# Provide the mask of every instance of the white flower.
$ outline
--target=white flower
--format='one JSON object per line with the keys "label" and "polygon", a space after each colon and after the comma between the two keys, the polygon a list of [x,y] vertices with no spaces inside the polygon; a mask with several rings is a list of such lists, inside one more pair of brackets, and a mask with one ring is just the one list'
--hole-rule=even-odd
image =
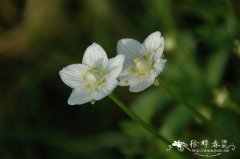
{"label": "white flower", "polygon": [[61,78],[64,83],[73,89],[73,91],[70,96],[68,100],[69,105],[83,104],[92,101],[99,100],[103,98],[112,92],[118,83],[117,79],[122,70],[124,59],[124,55],[117,55],[115,58],[109,59],[108,58],[105,51],[100,45],[94,43],[87,48],[85,52],[83,57],[82,64],[73,64],[68,66],[64,68],[59,72]]}
{"label": "white flower", "polygon": [[129,90],[132,92],[137,92],[142,91],[147,88],[151,86],[153,84],[158,84],[156,78],[162,71],[167,60],[163,59],[162,60],[162,55],[164,47],[164,40],[159,31],[158,31],[149,35],[142,44],[139,42],[133,39],[123,39],[119,40],[117,46],[117,50],[118,54],[122,54],[125,55],[125,60],[123,68],[123,72],[121,74],[119,78],[120,82],[119,83],[120,86],[130,86]]}

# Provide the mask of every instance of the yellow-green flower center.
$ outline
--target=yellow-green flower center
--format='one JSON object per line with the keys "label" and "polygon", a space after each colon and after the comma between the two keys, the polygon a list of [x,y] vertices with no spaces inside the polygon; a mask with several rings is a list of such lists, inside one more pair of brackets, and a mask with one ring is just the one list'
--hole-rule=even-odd
{"label": "yellow-green flower center", "polygon": [[83,78],[83,79],[85,82],[85,88],[90,91],[96,90],[103,86],[104,85],[106,80],[105,79],[106,72],[105,70],[101,70],[94,68],[92,69],[91,69],[84,73]]}
{"label": "yellow-green flower center", "polygon": [[147,54],[146,54],[143,56],[137,57],[133,59],[133,65],[131,69],[132,73],[133,73],[140,77],[140,76],[144,76],[150,73],[150,72],[152,68],[152,60],[151,60],[149,55]]}

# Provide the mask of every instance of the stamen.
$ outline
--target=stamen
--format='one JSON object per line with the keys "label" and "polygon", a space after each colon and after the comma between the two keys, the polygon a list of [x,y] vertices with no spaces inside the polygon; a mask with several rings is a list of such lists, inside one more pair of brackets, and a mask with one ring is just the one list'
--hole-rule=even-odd
{"label": "stamen", "polygon": [[145,76],[151,71],[152,67],[152,61],[148,54],[146,54],[143,56],[137,57],[133,59],[134,66],[131,69],[131,71],[137,75],[138,76]]}
{"label": "stamen", "polygon": [[106,81],[105,77],[106,73],[105,70],[89,69],[91,70],[88,70],[83,76],[84,81],[85,79],[85,88],[90,91],[96,90],[103,86],[104,85]]}

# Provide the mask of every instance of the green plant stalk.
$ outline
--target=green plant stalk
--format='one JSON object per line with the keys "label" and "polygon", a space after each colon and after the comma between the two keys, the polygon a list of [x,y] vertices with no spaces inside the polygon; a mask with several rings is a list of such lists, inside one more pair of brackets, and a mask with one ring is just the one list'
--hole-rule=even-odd
{"label": "green plant stalk", "polygon": [[113,94],[112,94],[108,96],[110,97],[110,99],[118,106],[133,120],[154,136],[168,145],[171,145],[171,142],[163,136],[158,133],[153,127],[152,129],[152,126],[143,120],[138,116],[123,103],[118,97]]}
{"label": "green plant stalk", "polygon": [[[138,116],[123,103],[118,97],[113,94],[110,94],[109,96],[112,101],[121,109],[134,121],[141,126],[147,131],[153,135],[155,137],[161,141],[168,145],[171,145],[171,142],[163,136],[156,131],[152,126],[143,120]],[[188,156],[190,155],[188,151],[181,152],[176,149],[172,149],[176,152],[183,156],[187,159],[189,158]]]}
{"label": "green plant stalk", "polygon": [[172,96],[180,103],[184,105],[186,107],[200,119],[203,123],[207,125],[209,129],[213,132],[217,131],[219,135],[226,136],[224,132],[222,131],[220,127],[215,124],[215,123],[208,119],[203,115],[192,105],[185,100],[179,95],[177,94],[168,87],[167,84],[160,79],[158,78],[159,85],[167,92]]}

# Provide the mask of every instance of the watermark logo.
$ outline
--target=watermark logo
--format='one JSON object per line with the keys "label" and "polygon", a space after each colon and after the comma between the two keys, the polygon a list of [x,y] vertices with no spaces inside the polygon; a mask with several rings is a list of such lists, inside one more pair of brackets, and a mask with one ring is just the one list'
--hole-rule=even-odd
{"label": "watermark logo", "polygon": [[228,141],[226,139],[218,140],[215,139],[215,140],[210,141],[206,139],[199,141],[195,140],[197,139],[192,139],[188,144],[179,140],[178,141],[174,141],[171,145],[170,144],[166,150],[166,151],[170,151],[172,148],[176,148],[178,151],[183,152],[185,149],[191,152],[195,155],[201,156],[204,157],[213,157],[221,155],[223,153],[228,153],[231,151],[235,150],[235,146],[233,143],[229,144],[228,145]]}

